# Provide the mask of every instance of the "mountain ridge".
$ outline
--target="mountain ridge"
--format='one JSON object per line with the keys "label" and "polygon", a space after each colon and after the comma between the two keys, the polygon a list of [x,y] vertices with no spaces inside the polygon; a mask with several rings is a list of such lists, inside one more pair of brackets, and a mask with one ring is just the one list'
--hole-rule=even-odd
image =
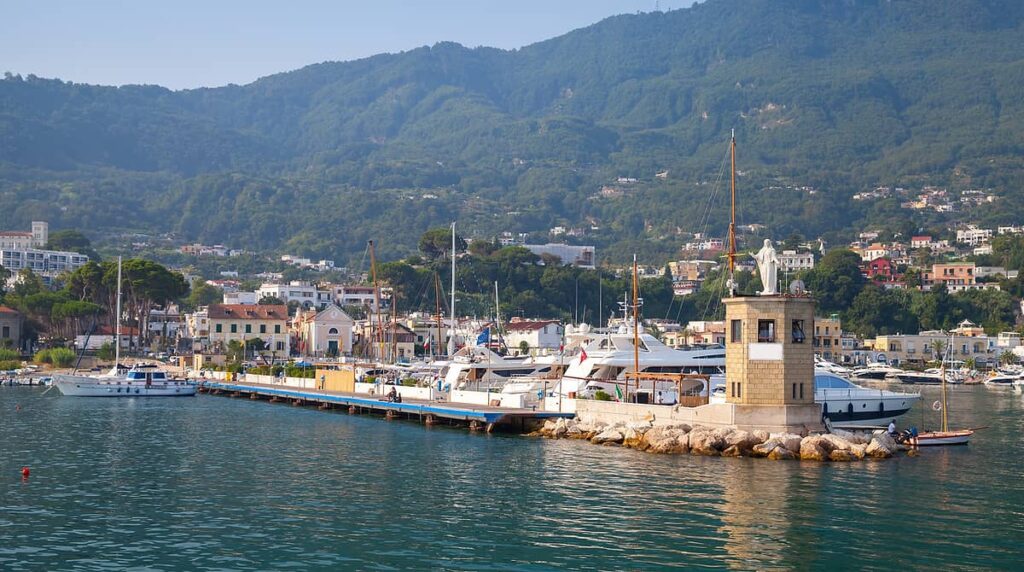
{"label": "mountain ridge", "polygon": [[[638,238],[654,241],[675,227],[695,227],[693,213],[658,213],[641,199],[665,199],[673,212],[703,198],[698,184],[716,173],[730,128],[736,128],[750,187],[782,179],[819,187],[850,216],[818,222],[791,215],[771,221],[772,233],[836,234],[881,217],[847,200],[856,187],[925,178],[940,184],[967,184],[951,175],[956,169],[971,173],[971,182],[1010,193],[1009,210],[979,215],[997,217],[1024,213],[1011,191],[1021,180],[1024,54],[1019,42],[1024,6],[1003,0],[924,0],[766,1],[711,0],[683,10],[616,16],[573,32],[514,50],[468,48],[448,42],[345,62],[325,62],[261,78],[247,85],[174,91],[152,86],[101,87],[29,78],[0,80],[0,186],[0,226],[15,226],[42,212],[62,227],[78,218],[104,229],[117,219],[75,209],[77,217],[54,210],[69,186],[99,196],[97,203],[123,212],[130,204],[162,230],[178,231],[196,239],[290,249],[321,256],[361,253],[364,238],[396,225],[417,232],[452,218],[466,219],[471,231],[540,231],[555,223],[599,219],[605,231],[593,240],[604,245]],[[283,231],[255,233],[268,225],[251,201],[309,209],[313,221],[282,213]],[[641,189],[614,205],[590,199],[616,176],[642,177]],[[392,205],[425,189],[450,191],[445,206],[418,199],[410,220]],[[350,237],[322,241],[309,238],[324,223],[355,230]],[[756,210],[783,210],[772,197],[749,197]],[[415,238],[401,241],[393,255],[414,249]],[[652,181],[653,172],[672,172],[669,182]],[[353,200],[370,201],[373,209],[351,208]],[[387,221],[352,219],[355,211]],[[937,224],[930,220],[898,220],[899,224]],[[32,205],[32,191],[50,200]],[[199,220],[173,220],[178,212]]]}

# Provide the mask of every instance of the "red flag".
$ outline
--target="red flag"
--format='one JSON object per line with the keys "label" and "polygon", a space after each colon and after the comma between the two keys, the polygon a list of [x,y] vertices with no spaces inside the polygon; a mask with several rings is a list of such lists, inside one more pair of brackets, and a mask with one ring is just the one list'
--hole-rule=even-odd
{"label": "red flag", "polygon": [[583,363],[588,357],[586,353],[585,348],[581,348],[580,363]]}

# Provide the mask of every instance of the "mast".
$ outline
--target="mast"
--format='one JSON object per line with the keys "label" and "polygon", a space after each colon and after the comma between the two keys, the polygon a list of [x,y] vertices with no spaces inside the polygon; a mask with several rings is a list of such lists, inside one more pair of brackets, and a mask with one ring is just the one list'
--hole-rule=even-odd
{"label": "mast", "polygon": [[[637,383],[637,389],[639,389],[640,378],[639,377],[639,320],[638,316],[639,308],[638,270],[636,253],[634,254],[633,261],[633,318],[634,348],[634,373]],[[626,390],[626,397],[627,403],[629,396],[629,383],[627,377]]]}
{"label": "mast", "polygon": [[[499,293],[498,288],[498,282],[496,281],[494,282],[495,294],[495,333],[498,337],[499,341],[501,338],[500,315]],[[500,352],[500,342],[498,346]]]}
{"label": "mast", "polygon": [[602,274],[600,268],[597,264],[596,253],[595,254],[595,268],[597,272],[597,276],[599,285],[599,292],[598,309],[599,317],[597,325],[598,329],[599,328],[603,327],[603,285]]}
{"label": "mast", "polygon": [[451,226],[452,239],[451,280],[451,293],[450,316],[451,322],[450,337],[448,343],[448,355],[452,356],[455,352],[456,308],[456,269],[455,262],[456,246],[455,223],[454,221]]}
{"label": "mast", "polygon": [[[945,432],[948,431],[947,401],[946,388],[946,358],[945,351],[942,357],[940,368],[941,382],[941,398],[942,402],[941,421],[941,431]],[[953,338],[951,334],[948,351],[949,351],[951,357],[953,351],[952,347],[953,343]]]}
{"label": "mast", "polygon": [[120,352],[121,330],[122,292],[122,257],[118,256],[117,288],[116,312],[115,341],[115,364],[114,368],[115,372],[120,368]]}
{"label": "mast", "polygon": [[439,274],[435,271],[435,313],[437,324],[437,338],[434,344],[431,345],[431,351],[432,355],[440,355],[440,347],[438,347],[442,338],[442,316],[440,307],[441,295],[441,288]]}
{"label": "mast", "polygon": [[[378,284],[375,261],[375,256],[374,243],[371,239],[368,243],[370,252],[371,266],[371,272],[374,290],[375,303],[377,314],[377,327],[376,340],[378,343],[378,350],[377,359],[383,361],[384,359],[384,340],[380,289]],[[370,325],[372,334],[373,328],[373,317],[371,315]]]}
{"label": "mast", "polygon": [[733,128],[731,136],[730,150],[731,160],[731,213],[728,238],[729,242],[728,259],[728,285],[730,297],[734,296],[736,284],[734,278],[736,251],[735,225],[736,221],[736,148],[735,131]]}

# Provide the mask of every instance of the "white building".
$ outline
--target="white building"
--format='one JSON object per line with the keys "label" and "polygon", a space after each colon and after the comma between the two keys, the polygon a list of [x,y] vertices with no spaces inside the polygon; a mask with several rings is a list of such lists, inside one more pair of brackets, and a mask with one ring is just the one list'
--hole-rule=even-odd
{"label": "white building", "polygon": [[223,299],[223,304],[242,305],[254,305],[258,303],[259,299],[257,292],[235,291],[233,292],[224,292]]}
{"label": "white building", "polygon": [[795,271],[809,269],[813,269],[815,260],[813,253],[807,252],[798,252],[794,250],[785,250],[778,257],[781,268],[785,271]]}
{"label": "white building", "polygon": [[40,249],[44,248],[48,241],[48,222],[32,221],[32,232],[10,231],[4,231],[0,232],[0,250],[19,250]]}
{"label": "white building", "polygon": [[43,277],[52,278],[63,272],[73,271],[85,265],[89,260],[89,256],[73,252],[33,249],[0,249],[0,265],[15,274],[22,269],[29,269],[36,274]]}
{"label": "white building", "polygon": [[549,243],[544,245],[525,245],[523,246],[538,256],[546,254],[557,257],[561,260],[563,264],[577,266],[582,268],[595,269],[595,247],[591,246],[581,246],[553,243]]}
{"label": "white building", "polygon": [[165,309],[151,309],[148,322],[148,333],[151,337],[165,337],[172,340],[177,338],[179,330],[181,327],[181,317],[178,307],[172,303]]}
{"label": "white building", "polygon": [[300,281],[293,281],[287,284],[277,284],[265,283],[256,292],[258,301],[268,297],[276,298],[287,304],[294,301],[307,308],[315,307],[320,308],[325,307],[331,300],[332,296],[330,292],[320,291],[309,283]]}
{"label": "white building", "polygon": [[988,243],[993,234],[992,229],[981,229],[974,225],[970,225],[965,229],[957,230],[957,242],[965,244],[974,247],[980,246]]}
{"label": "white building", "polygon": [[[330,288],[331,300],[333,303],[343,307],[350,306],[361,306],[366,308],[371,312],[377,312],[375,290],[373,286],[351,285],[335,285]],[[391,288],[381,288],[381,306],[388,307],[387,301],[391,299]]]}
{"label": "white building", "polygon": [[506,331],[505,342],[511,352],[518,352],[523,342],[531,349],[557,349],[561,346],[564,335],[564,326],[557,321],[549,320],[523,320],[514,317],[505,327]]}

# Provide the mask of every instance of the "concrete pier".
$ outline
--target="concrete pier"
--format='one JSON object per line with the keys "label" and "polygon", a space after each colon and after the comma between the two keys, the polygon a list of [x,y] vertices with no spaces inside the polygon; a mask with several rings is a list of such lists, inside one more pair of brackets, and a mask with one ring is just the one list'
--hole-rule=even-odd
{"label": "concrete pier", "polygon": [[471,430],[529,432],[545,420],[562,418],[569,419],[574,417],[575,413],[546,411],[523,408],[509,408],[440,401],[405,399],[399,404],[376,397],[336,391],[302,389],[256,384],[214,381],[207,381],[200,384],[200,392],[253,399],[266,399],[272,402],[289,401],[294,405],[307,405],[320,407],[345,406],[350,413],[367,412],[382,415],[389,419],[399,418],[414,419],[431,425],[444,421],[452,425],[467,425]]}

